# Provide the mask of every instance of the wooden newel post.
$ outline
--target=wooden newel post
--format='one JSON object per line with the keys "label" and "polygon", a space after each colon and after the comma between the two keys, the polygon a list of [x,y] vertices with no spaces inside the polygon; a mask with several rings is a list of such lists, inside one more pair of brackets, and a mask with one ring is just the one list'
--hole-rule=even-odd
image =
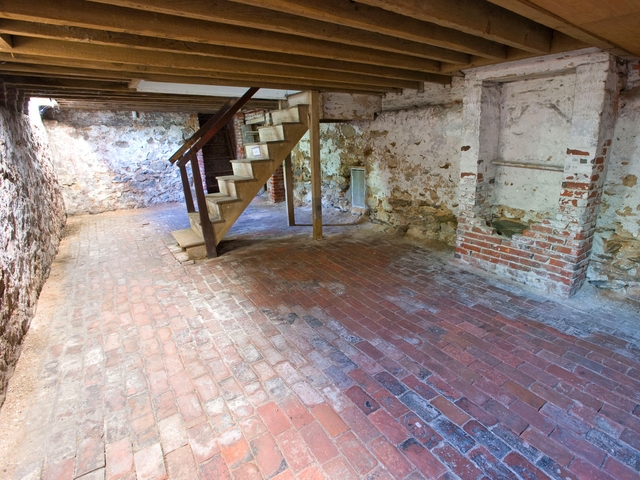
{"label": "wooden newel post", "polygon": [[217,257],[215,234],[209,216],[203,184],[196,152],[192,151],[189,154],[196,193],[196,197],[200,222],[208,258],[213,258]]}
{"label": "wooden newel post", "polygon": [[312,213],[313,237],[315,240],[322,239],[322,205],[321,200],[322,196],[321,189],[320,141],[319,119],[320,115],[319,92],[311,91],[311,99],[309,107],[309,119],[310,149],[310,162],[312,193]]}
{"label": "wooden newel post", "polygon": [[180,164],[179,166],[182,183],[184,193],[185,201],[188,213],[195,212],[195,209],[192,194],[191,188],[190,188],[188,176],[185,165]]}

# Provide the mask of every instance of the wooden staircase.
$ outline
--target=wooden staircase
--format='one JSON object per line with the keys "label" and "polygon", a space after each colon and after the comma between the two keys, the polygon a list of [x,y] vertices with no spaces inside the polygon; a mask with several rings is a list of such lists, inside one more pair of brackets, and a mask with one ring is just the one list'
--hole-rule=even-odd
{"label": "wooden staircase", "polygon": [[[298,104],[289,108],[271,111],[272,125],[259,127],[259,142],[245,145],[246,159],[232,160],[233,175],[217,177],[220,193],[205,195],[209,219],[213,228],[216,246],[278,167],[282,165],[285,158],[297,144],[308,129],[308,105]],[[173,231],[172,234],[180,246],[187,252],[190,259],[206,258],[207,253],[201,221],[202,217],[199,212],[189,212],[189,217],[191,228]],[[198,168],[197,163],[191,168]]]}

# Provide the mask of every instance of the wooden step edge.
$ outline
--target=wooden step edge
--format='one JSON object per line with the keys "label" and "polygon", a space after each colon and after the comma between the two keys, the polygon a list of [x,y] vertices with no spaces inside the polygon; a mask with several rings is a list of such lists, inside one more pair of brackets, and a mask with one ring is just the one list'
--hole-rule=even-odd
{"label": "wooden step edge", "polygon": [[[198,225],[201,225],[200,218],[200,214],[197,212],[193,212],[188,214]],[[219,217],[215,217],[209,216],[209,219],[212,224],[219,223],[224,223],[224,219],[223,219]]]}
{"label": "wooden step edge", "polygon": [[223,203],[231,203],[241,201],[239,198],[225,195],[207,194],[209,195],[205,195],[205,198],[207,202],[209,202],[218,204]]}
{"label": "wooden step edge", "polygon": [[265,157],[260,157],[256,158],[238,159],[231,160],[230,162],[233,163],[255,163],[259,162],[272,161],[272,159]]}
{"label": "wooden step edge", "polygon": [[282,140],[275,140],[263,142],[255,143],[245,143],[244,146],[247,147],[259,146],[263,145],[267,145],[268,146],[269,144],[286,142],[288,140],[284,139]]}
{"label": "wooden step edge", "polygon": [[235,175],[229,175],[225,176],[221,176],[215,177],[218,179],[216,180],[221,180],[239,182],[244,182],[256,180],[254,177],[247,177]]}
{"label": "wooden step edge", "polygon": [[178,244],[181,248],[186,249],[202,245],[204,245],[204,240],[196,233],[190,228],[186,229],[178,230],[170,232]]}

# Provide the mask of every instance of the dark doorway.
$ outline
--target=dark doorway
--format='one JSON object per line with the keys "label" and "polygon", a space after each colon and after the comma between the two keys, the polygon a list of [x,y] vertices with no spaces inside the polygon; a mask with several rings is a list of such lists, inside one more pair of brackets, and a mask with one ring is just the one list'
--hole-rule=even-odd
{"label": "dark doorway", "polygon": [[[219,193],[219,187],[217,181],[218,176],[233,175],[231,160],[235,158],[233,145],[231,139],[231,122],[229,122],[204,146],[202,150],[204,162],[205,180],[208,193]],[[211,114],[198,114],[200,126],[204,125],[212,116]]]}

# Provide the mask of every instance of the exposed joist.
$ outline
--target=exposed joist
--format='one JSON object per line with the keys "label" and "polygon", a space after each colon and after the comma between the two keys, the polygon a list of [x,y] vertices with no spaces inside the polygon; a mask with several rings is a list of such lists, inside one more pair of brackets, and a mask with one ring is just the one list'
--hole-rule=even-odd
{"label": "exposed joist", "polygon": [[10,35],[6,33],[0,33],[0,50],[12,50],[13,46],[11,35]]}
{"label": "exposed joist", "polygon": [[24,55],[94,61],[114,62],[129,65],[141,65],[199,71],[199,75],[205,76],[206,71],[234,73],[279,78],[281,82],[303,80],[323,80],[358,85],[414,89],[418,88],[418,83],[399,79],[390,79],[365,75],[330,71],[299,67],[286,67],[236,60],[220,59],[202,56],[198,57],[165,52],[153,52],[129,48],[77,43],[28,37],[14,37],[14,45],[13,52]]}
{"label": "exposed joist", "polygon": [[413,0],[357,0],[361,3],[433,23],[531,52],[538,54],[549,53],[553,34],[551,29],[505,9],[482,0],[431,0],[427,1]]}
{"label": "exposed joist", "polygon": [[120,80],[98,80],[76,79],[45,78],[20,75],[6,75],[4,74],[0,77],[6,85],[12,85],[20,88],[24,90],[28,88],[49,88],[61,90],[84,91],[95,91],[93,90],[116,92],[131,93],[127,82]]}
{"label": "exposed joist", "polygon": [[294,55],[226,47],[158,38],[115,32],[109,32],[78,27],[67,27],[0,18],[0,32],[6,32],[15,35],[114,46],[123,46],[145,50],[188,54],[275,64],[314,68],[371,75],[383,77],[445,84],[450,82],[450,77],[403,69],[384,67]]}
{"label": "exposed joist", "polygon": [[[559,53],[586,48],[589,46],[581,41],[566,35],[558,31],[554,31],[554,37],[552,41],[550,53]],[[457,73],[462,70],[501,63],[490,59],[473,56],[471,63],[462,67],[458,65],[454,66],[448,64],[443,66],[444,73]],[[507,60],[511,61],[522,60],[538,56],[538,55],[521,50],[511,49]]]}
{"label": "exposed joist", "polygon": [[441,64],[436,61],[412,56],[393,53],[296,36],[167,15],[77,0],[22,0],[18,2],[11,0],[0,0],[0,17],[40,23],[80,27],[126,33],[135,32],[140,35],[258,50],[293,54],[355,62],[434,73],[439,73]]}
{"label": "exposed joist", "polygon": [[406,54],[452,63],[467,63],[469,59],[467,54],[452,50],[369,31],[348,27],[333,23],[324,22],[276,11],[252,7],[223,0],[217,0],[213,9],[210,0],[183,0],[179,2],[172,0],[90,0],[99,3],[141,9],[145,11],[167,14],[243,27],[248,27],[272,32],[285,33],[305,37],[397,53]]}
{"label": "exposed joist", "polygon": [[42,57],[27,55],[13,55],[0,53],[0,62],[10,62],[14,64],[24,64],[39,65],[43,70],[50,66],[91,71],[94,75],[102,72],[113,73],[120,73],[128,78],[136,78],[154,81],[177,83],[229,86],[245,86],[258,84],[264,87],[286,89],[307,90],[314,87],[322,87],[328,90],[364,93],[381,93],[395,90],[389,87],[374,87],[316,80],[300,80],[295,82],[288,80],[284,82],[278,78],[230,73],[209,72],[137,65],[50,57]]}
{"label": "exposed joist", "polygon": [[359,3],[341,0],[231,0],[249,6],[260,7],[281,12],[289,12],[300,16],[374,32],[379,32],[388,35],[428,44],[497,60],[506,58],[507,50],[505,45],[434,24]]}
{"label": "exposed joist", "polygon": [[618,56],[627,56],[630,54],[620,47],[567,21],[552,13],[539,7],[533,3],[527,0],[488,0],[489,2],[509,10],[578,40],[582,41],[586,45],[595,46]]}

